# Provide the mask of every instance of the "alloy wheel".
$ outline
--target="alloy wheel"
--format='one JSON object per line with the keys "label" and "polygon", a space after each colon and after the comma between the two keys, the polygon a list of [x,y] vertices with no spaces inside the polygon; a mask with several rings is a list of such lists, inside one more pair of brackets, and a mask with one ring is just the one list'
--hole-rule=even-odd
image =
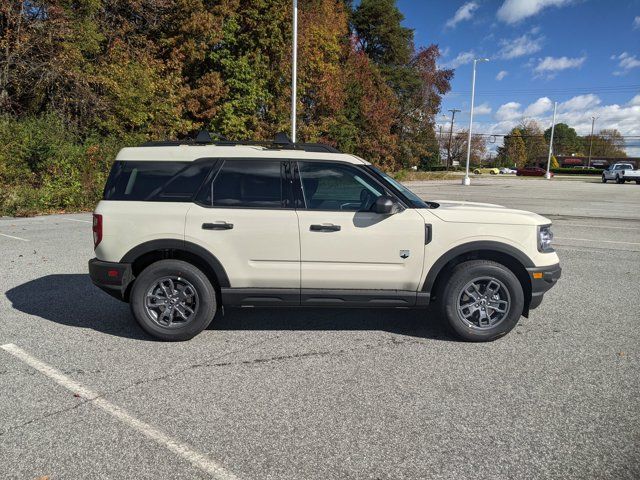
{"label": "alloy wheel", "polygon": [[504,284],[498,279],[491,277],[479,277],[467,283],[463,288],[458,296],[457,309],[459,317],[470,326],[481,329],[493,328],[504,320],[509,315],[511,304],[511,298],[508,290]]}

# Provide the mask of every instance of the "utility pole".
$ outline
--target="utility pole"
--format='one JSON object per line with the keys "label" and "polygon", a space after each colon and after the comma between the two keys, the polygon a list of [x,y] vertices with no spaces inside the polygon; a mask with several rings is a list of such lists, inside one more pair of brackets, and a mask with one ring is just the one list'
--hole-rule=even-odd
{"label": "utility pole", "polygon": [[547,170],[545,176],[546,179],[551,179],[550,164],[552,153],[554,136],[554,132],[556,116],[557,102],[554,102],[554,106],[552,123],[551,130],[549,145],[548,157]]}
{"label": "utility pole", "polygon": [[590,167],[591,162],[592,150],[593,138],[594,130],[594,126],[595,120],[599,117],[593,117],[592,115],[592,125],[590,139],[590,143],[588,161],[588,167]]}
{"label": "utility pole", "polygon": [[449,109],[448,111],[452,112],[451,123],[448,145],[447,158],[447,170],[450,168],[451,164],[451,151],[452,135],[454,123],[454,120],[456,112],[460,112],[462,110],[456,109]]}
{"label": "utility pole", "polygon": [[292,76],[291,99],[291,139],[292,143],[296,144],[296,115],[297,81],[297,23],[298,7],[297,0],[293,0],[293,21],[292,36],[293,34],[292,43]]}
{"label": "utility pole", "polygon": [[474,107],[475,91],[476,69],[476,64],[479,62],[487,62],[490,60],[487,58],[480,59],[474,59],[473,63],[472,86],[469,127],[468,136],[467,152],[466,161],[466,171],[465,176],[462,183],[464,185],[470,185],[469,169],[471,148],[473,117]]}

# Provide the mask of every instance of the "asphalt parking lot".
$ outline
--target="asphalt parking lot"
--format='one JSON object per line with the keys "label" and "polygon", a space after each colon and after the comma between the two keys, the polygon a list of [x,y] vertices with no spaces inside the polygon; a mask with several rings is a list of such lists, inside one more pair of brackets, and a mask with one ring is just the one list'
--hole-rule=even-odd
{"label": "asphalt parking lot", "polygon": [[285,310],[251,309],[228,311],[194,340],[180,344],[151,341],[135,324],[126,306],[91,286],[85,262],[92,257],[90,215],[82,214],[0,220],[0,345],[16,345],[0,350],[0,478],[104,478],[373,479],[640,478],[640,185],[486,178],[464,188],[457,182],[416,182],[410,186],[424,198],[481,201],[532,210],[552,217],[564,276],[538,309],[506,337],[489,344],[465,344],[448,337],[433,316],[419,310]]}

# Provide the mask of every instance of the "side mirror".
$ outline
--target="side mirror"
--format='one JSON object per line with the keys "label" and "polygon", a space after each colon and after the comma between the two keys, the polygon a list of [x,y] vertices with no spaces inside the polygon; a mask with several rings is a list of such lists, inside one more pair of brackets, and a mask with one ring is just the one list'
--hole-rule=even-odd
{"label": "side mirror", "polygon": [[399,212],[399,207],[394,198],[388,195],[382,195],[376,199],[373,209],[375,213],[386,215],[390,215]]}

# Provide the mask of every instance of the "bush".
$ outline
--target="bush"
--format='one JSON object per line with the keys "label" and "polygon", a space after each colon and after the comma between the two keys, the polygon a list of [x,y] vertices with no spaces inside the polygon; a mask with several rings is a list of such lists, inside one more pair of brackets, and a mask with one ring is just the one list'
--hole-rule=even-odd
{"label": "bush", "polygon": [[21,216],[64,211],[84,211],[93,209],[99,198],[114,157],[121,147],[142,142],[144,137],[134,136],[118,139],[98,136],[82,139],[66,127],[59,117],[51,113],[35,117],[17,119],[0,115],[0,215]]}
{"label": "bush", "polygon": [[585,175],[601,175],[603,171],[602,169],[590,169],[568,168],[552,168],[551,170],[554,174]]}

